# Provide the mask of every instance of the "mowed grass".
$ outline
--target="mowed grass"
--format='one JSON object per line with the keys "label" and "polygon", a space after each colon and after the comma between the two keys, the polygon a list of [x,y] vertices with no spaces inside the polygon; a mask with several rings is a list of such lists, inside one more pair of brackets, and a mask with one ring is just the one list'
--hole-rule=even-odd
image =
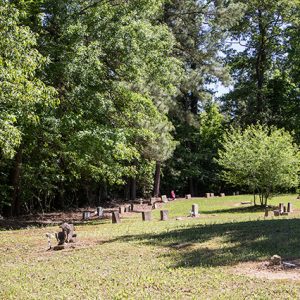
{"label": "mowed grass", "polygon": [[[280,202],[292,202],[295,212],[287,217],[269,217],[265,219],[263,211],[254,209],[249,205],[241,205],[241,202],[253,200],[251,195],[221,198],[180,200],[166,204],[163,209],[169,209],[170,221],[159,221],[159,210],[153,211],[151,222],[142,222],[140,213],[130,218],[123,218],[121,224],[111,224],[109,220],[97,224],[77,226],[78,241],[75,248],[61,251],[46,251],[47,247],[46,232],[58,232],[58,227],[35,228],[13,231],[0,231],[0,299],[220,299],[300,299],[300,282],[284,280],[271,280],[245,276],[233,271],[232,267],[240,263],[266,260],[276,253],[287,259],[300,257],[300,200],[296,200],[296,195],[279,196],[272,199],[270,205],[276,205]],[[186,218],[193,203],[198,203],[201,213],[200,218]],[[173,246],[179,244],[187,245],[179,249]],[[185,217],[181,220],[176,220],[177,217]]]}

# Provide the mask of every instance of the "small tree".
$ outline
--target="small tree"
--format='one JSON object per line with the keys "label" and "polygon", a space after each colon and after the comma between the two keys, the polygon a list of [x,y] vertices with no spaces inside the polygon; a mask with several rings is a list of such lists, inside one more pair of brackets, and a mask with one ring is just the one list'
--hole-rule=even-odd
{"label": "small tree", "polygon": [[293,144],[293,138],[289,133],[282,129],[277,129],[274,127],[269,128],[261,125],[252,125],[247,127],[243,132],[241,129],[232,129],[225,134],[224,138],[223,149],[218,150],[219,157],[217,161],[222,168],[223,166],[222,178],[227,182],[237,186],[246,186],[255,193],[259,194],[261,206],[266,206],[268,199],[276,189],[283,188],[290,188],[298,186],[299,182],[300,160],[299,150],[297,146]]}

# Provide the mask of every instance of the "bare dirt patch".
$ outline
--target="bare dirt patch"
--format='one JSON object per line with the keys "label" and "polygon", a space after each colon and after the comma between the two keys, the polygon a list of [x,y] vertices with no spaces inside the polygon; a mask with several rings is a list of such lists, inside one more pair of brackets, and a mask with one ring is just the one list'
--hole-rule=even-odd
{"label": "bare dirt patch", "polygon": [[288,267],[283,264],[279,266],[270,266],[268,261],[260,262],[252,262],[240,263],[234,267],[230,268],[230,273],[233,273],[237,275],[243,275],[257,278],[273,280],[291,280],[300,281],[300,259],[296,259],[294,260],[285,260],[284,263],[292,264],[296,266],[294,268]]}

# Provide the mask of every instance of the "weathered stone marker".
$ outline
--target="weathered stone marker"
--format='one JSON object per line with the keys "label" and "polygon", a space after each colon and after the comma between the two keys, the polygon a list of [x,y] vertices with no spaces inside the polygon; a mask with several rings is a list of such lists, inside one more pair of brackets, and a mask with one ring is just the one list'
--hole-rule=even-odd
{"label": "weathered stone marker", "polygon": [[210,193],[210,197],[214,197],[214,193]]}
{"label": "weathered stone marker", "polygon": [[145,221],[150,221],[151,219],[151,211],[143,211],[142,214],[142,220]]}
{"label": "weathered stone marker", "polygon": [[287,212],[286,206],[284,204],[283,208],[283,212]]}
{"label": "weathered stone marker", "polygon": [[124,206],[120,206],[119,208],[119,212],[120,214],[124,214],[125,210],[125,207]]}
{"label": "weathered stone marker", "polygon": [[206,198],[210,198],[211,193],[210,195],[210,193],[206,193],[205,196]]}
{"label": "weathered stone marker", "polygon": [[292,203],[288,203],[287,208],[287,212],[290,213],[292,212]]}
{"label": "weathered stone marker", "polygon": [[199,215],[199,211],[198,204],[193,204],[192,207],[192,216],[197,217]]}
{"label": "weathered stone marker", "polygon": [[169,211],[167,210],[161,210],[160,213],[161,220],[164,221],[168,220],[168,215]]}
{"label": "weathered stone marker", "polygon": [[168,199],[166,195],[162,195],[161,198],[162,202],[167,203],[168,201]]}
{"label": "weathered stone marker", "polygon": [[279,212],[282,213],[284,212],[284,204],[283,203],[279,203]]}
{"label": "weathered stone marker", "polygon": [[159,206],[157,202],[155,202],[152,207],[153,209],[157,209]]}
{"label": "weathered stone marker", "polygon": [[113,211],[112,214],[112,223],[117,224],[115,223],[120,223],[121,222],[120,218],[119,213],[118,211]]}
{"label": "weathered stone marker", "polygon": [[225,193],[220,193],[220,197],[225,197]]}
{"label": "weathered stone marker", "polygon": [[90,219],[91,212],[89,211],[83,211],[83,214],[82,219],[85,220],[86,220]]}
{"label": "weathered stone marker", "polygon": [[265,215],[263,216],[268,217],[268,213],[269,213],[268,209],[265,209]]}
{"label": "weathered stone marker", "polygon": [[97,207],[97,216],[99,217],[103,217],[104,211],[103,207]]}
{"label": "weathered stone marker", "polygon": [[185,194],[185,199],[191,199],[192,198],[191,194],[187,194],[186,196]]}
{"label": "weathered stone marker", "polygon": [[280,210],[274,210],[273,213],[274,211],[274,216],[280,216]]}
{"label": "weathered stone marker", "polygon": [[58,245],[53,248],[55,250],[61,250],[65,248],[65,243],[70,243],[75,242],[76,234],[74,234],[75,229],[73,224],[64,223],[59,227],[63,230],[62,231],[55,234],[55,236],[58,242]]}
{"label": "weathered stone marker", "polygon": [[133,211],[134,211],[134,203],[131,203],[130,206],[130,210]]}

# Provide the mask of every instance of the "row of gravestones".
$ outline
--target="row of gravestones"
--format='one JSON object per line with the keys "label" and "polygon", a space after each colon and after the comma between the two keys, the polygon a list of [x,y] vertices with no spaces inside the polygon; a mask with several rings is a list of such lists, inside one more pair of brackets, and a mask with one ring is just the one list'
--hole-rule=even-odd
{"label": "row of gravestones", "polygon": [[[292,205],[293,204],[289,202],[286,207],[284,204],[285,203],[279,203],[278,209],[277,209],[273,211],[274,215],[274,216],[287,215],[288,215],[288,214],[293,212]],[[265,214],[266,218],[268,215],[268,211],[266,208]]]}
{"label": "row of gravestones", "polygon": [[[117,211],[113,211],[112,214],[112,223],[115,224],[120,223],[121,221],[120,217],[120,213]],[[152,211],[143,211],[141,212],[142,216],[142,220],[145,221],[150,221],[151,219],[151,217]],[[160,213],[160,220],[164,221],[168,220],[169,211],[167,210],[161,210]]]}

